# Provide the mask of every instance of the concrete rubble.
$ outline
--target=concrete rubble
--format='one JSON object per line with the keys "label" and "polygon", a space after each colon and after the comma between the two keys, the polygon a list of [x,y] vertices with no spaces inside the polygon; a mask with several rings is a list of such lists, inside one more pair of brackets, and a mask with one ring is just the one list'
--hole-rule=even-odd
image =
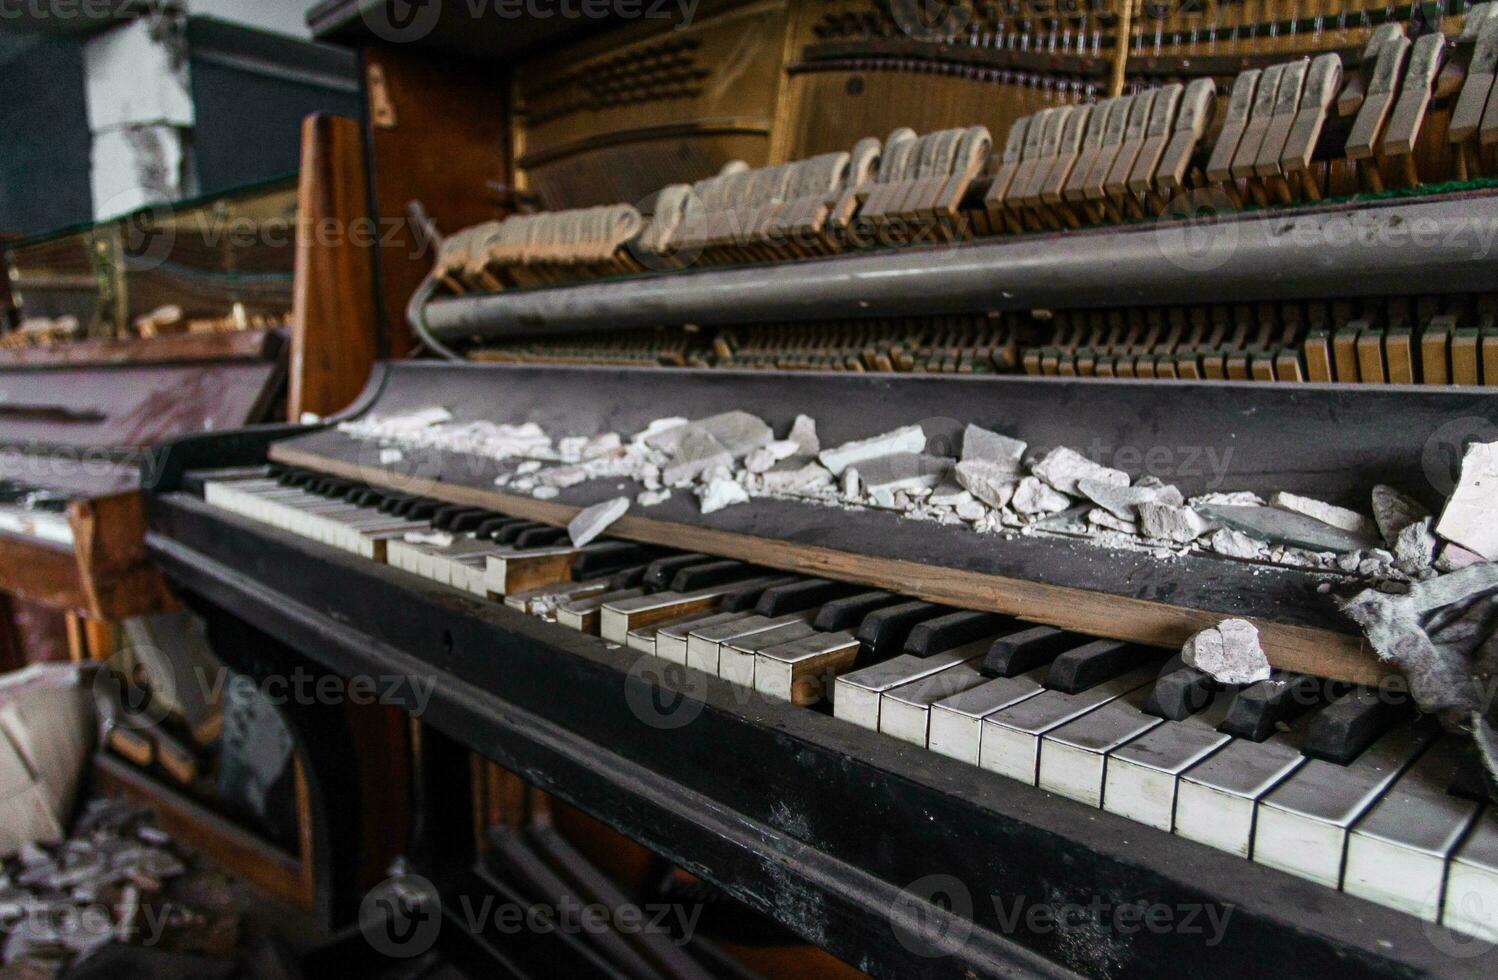
{"label": "concrete rubble", "polygon": [[1009,504],[1021,480],[1021,476],[990,461],[978,459],[965,459],[955,465],[954,474],[957,484],[973,497],[990,507],[1000,509]]}
{"label": "concrete rubble", "polygon": [[1032,468],[1032,473],[1056,490],[1074,496],[1079,494],[1079,481],[1089,479],[1122,487],[1129,487],[1131,480],[1127,473],[1095,463],[1070,448],[1058,447],[1050,452]]}
{"label": "concrete rubble", "polygon": [[1341,553],[1360,550],[1369,543],[1365,536],[1330,525],[1305,514],[1276,507],[1215,504],[1206,504],[1194,509],[1209,520],[1270,544],[1287,545],[1318,552]]}
{"label": "concrete rubble", "polygon": [[1178,489],[1172,486],[1119,486],[1114,482],[1083,478],[1077,484],[1079,493],[1121,520],[1129,522],[1137,521],[1139,517],[1139,505],[1146,503],[1157,503],[1180,506],[1185,503]]}
{"label": "concrete rubble", "polygon": [[1067,509],[1072,504],[1069,497],[1037,477],[1030,476],[1023,478],[1015,489],[1010,502],[1015,511],[1024,515],[1041,515],[1059,512]]}
{"label": "concrete rubble", "polygon": [[1377,543],[1378,529],[1371,519],[1352,510],[1300,495],[1280,491],[1271,497],[1270,506],[1297,513],[1361,537],[1369,544]]}
{"label": "concrete rubble", "polygon": [[973,425],[967,425],[964,431],[961,463],[982,462],[1014,475],[1016,480],[1023,475],[1023,457],[1028,447],[1028,443]]}
{"label": "concrete rubble", "polygon": [[575,547],[581,547],[595,540],[628,511],[630,504],[629,497],[618,497],[586,508],[579,512],[568,525],[569,538]]}
{"label": "concrete rubble", "polygon": [[851,466],[867,460],[902,452],[921,453],[926,447],[926,436],[919,424],[903,427],[868,439],[853,441],[831,449],[822,450],[818,456],[819,461],[835,476],[841,476],[844,470]]}
{"label": "concrete rubble", "polygon": [[684,434],[678,443],[670,464],[662,470],[662,478],[666,485],[674,487],[686,486],[707,471],[719,467],[732,465],[733,457],[728,448],[706,429],[693,429]]}
{"label": "concrete rubble", "polygon": [[1401,531],[1422,519],[1431,516],[1429,509],[1417,500],[1388,485],[1380,484],[1373,487],[1371,494],[1371,504],[1374,521],[1385,545],[1393,547]]}
{"label": "concrete rubble", "polygon": [[876,493],[883,491],[892,492],[915,489],[932,489],[939,485],[953,466],[948,458],[913,452],[901,452],[862,461],[856,466],[867,493]]}
{"label": "concrete rubble", "polygon": [[742,485],[732,479],[716,479],[704,486],[698,487],[695,491],[701,502],[701,513],[711,514],[730,506],[750,501],[749,495]]}
{"label": "concrete rubble", "polygon": [[1460,478],[1445,506],[1435,530],[1441,537],[1489,560],[1498,559],[1498,473],[1498,443],[1473,443],[1468,447],[1462,461]]}
{"label": "concrete rubble", "polygon": [[1140,527],[1146,537],[1188,545],[1215,528],[1214,524],[1190,507],[1150,501],[1138,505]]}
{"label": "concrete rubble", "polygon": [[1260,645],[1259,632],[1252,623],[1241,619],[1227,619],[1212,627],[1197,633],[1187,641],[1182,650],[1182,660],[1186,665],[1202,671],[1220,683],[1233,685],[1254,683],[1269,678],[1271,672],[1269,663]]}

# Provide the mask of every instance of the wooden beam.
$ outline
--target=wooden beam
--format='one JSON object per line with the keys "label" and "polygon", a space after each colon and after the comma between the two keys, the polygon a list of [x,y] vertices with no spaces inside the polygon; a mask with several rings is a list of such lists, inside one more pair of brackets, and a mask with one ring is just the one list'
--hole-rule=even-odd
{"label": "wooden beam", "polygon": [[222,360],[272,360],[282,348],[281,333],[273,330],[241,330],[200,334],[180,334],[146,338],[88,340],[37,347],[0,348],[0,368],[71,366],[106,366],[116,364],[141,364]]}
{"label": "wooden beam", "polygon": [[75,500],[68,504],[68,518],[72,531],[78,580],[85,604],[80,611],[96,620],[116,619],[173,608],[174,602],[162,578],[148,563],[145,545],[145,502],[137,491],[113,495]]}
{"label": "wooden beam", "polygon": [[[609,528],[609,536],[746,561],[767,567],[864,584],[966,609],[993,611],[1091,635],[1178,649],[1190,636],[1227,618],[1223,613],[937,565],[877,557],[794,542],[626,515]],[[1376,684],[1394,672],[1379,661],[1361,636],[1249,617],[1260,631],[1262,645],[1271,663],[1283,669],[1365,684]],[[582,508],[445,482],[434,482],[421,491],[434,499],[487,509],[556,526],[565,526]],[[410,489],[400,476],[308,452],[281,442],[270,447],[271,460],[392,489]]]}
{"label": "wooden beam", "polygon": [[303,125],[293,303],[288,419],[296,423],[305,411],[327,416],[349,405],[360,392],[379,351],[375,338],[374,254],[380,236],[369,227],[365,190],[366,181],[360,125],[354,120],[318,114],[308,117]]}

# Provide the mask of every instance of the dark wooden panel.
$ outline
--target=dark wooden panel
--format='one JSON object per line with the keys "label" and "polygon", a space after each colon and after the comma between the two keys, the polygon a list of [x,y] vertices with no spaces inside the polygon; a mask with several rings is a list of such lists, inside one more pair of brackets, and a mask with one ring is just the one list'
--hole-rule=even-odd
{"label": "dark wooden panel", "polygon": [[235,360],[273,360],[282,348],[283,338],[279,332],[271,330],[244,330],[201,334],[185,334],[122,340],[94,340],[34,347],[0,349],[0,368],[23,367],[95,366],[118,364],[147,364],[186,361]]}

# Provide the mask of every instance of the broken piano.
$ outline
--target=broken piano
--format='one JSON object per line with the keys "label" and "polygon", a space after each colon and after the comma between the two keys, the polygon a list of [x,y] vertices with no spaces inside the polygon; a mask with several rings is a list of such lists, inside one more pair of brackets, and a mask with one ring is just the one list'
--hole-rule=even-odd
{"label": "broken piano", "polygon": [[[1188,974],[1249,964],[1297,976],[1355,967],[1372,975],[1489,974],[1498,925],[1498,817],[1467,742],[1422,713],[1337,604],[1371,587],[1412,588],[1476,557],[1453,545],[1410,563],[1366,516],[1375,485],[1427,534],[1452,485],[1462,445],[1498,421],[1492,397],[1480,389],[460,364],[421,361],[381,365],[358,404],[321,427],[194,437],[171,445],[150,482],[150,550],[173,583],[271,631],[330,671],[437,678],[423,722],[695,871],[828,949],[876,972]],[[1273,674],[1250,683],[1219,683],[1178,656],[1184,642],[1230,618],[1252,625]],[[1169,928],[1088,930],[1016,927],[1014,909],[1099,910],[1150,908]]]}

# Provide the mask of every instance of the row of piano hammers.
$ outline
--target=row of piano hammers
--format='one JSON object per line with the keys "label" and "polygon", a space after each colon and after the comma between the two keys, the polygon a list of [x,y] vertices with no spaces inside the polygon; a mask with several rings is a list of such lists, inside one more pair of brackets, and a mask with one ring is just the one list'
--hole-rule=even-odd
{"label": "row of piano hammers", "polygon": [[1498,295],[1469,296],[1114,309],[765,324],[701,332],[681,329],[631,331],[513,341],[481,349],[474,357],[499,362],[636,365],[706,368],[980,374],[1024,371],[1030,374],[1177,379],[1498,385]]}
{"label": "row of piano hammers", "polygon": [[693,265],[771,261],[880,245],[1051,229],[1293,202],[1478,177],[1498,163],[1498,2],[1472,6],[1457,37],[1432,32],[1411,40],[1397,22],[1378,27],[1353,65],[1334,52],[1239,73],[1222,97],[1213,78],[1164,85],[1092,104],[1057,106],[1015,121],[998,153],[985,126],[951,129],[921,135],[899,128],[883,140],[863,138],[851,150],[758,169],[734,161],[706,180],[663,188],[647,210],[628,204],[514,216],[457,233],[445,241],[438,263],[438,277],[453,293],[575,281],[613,274]]}

